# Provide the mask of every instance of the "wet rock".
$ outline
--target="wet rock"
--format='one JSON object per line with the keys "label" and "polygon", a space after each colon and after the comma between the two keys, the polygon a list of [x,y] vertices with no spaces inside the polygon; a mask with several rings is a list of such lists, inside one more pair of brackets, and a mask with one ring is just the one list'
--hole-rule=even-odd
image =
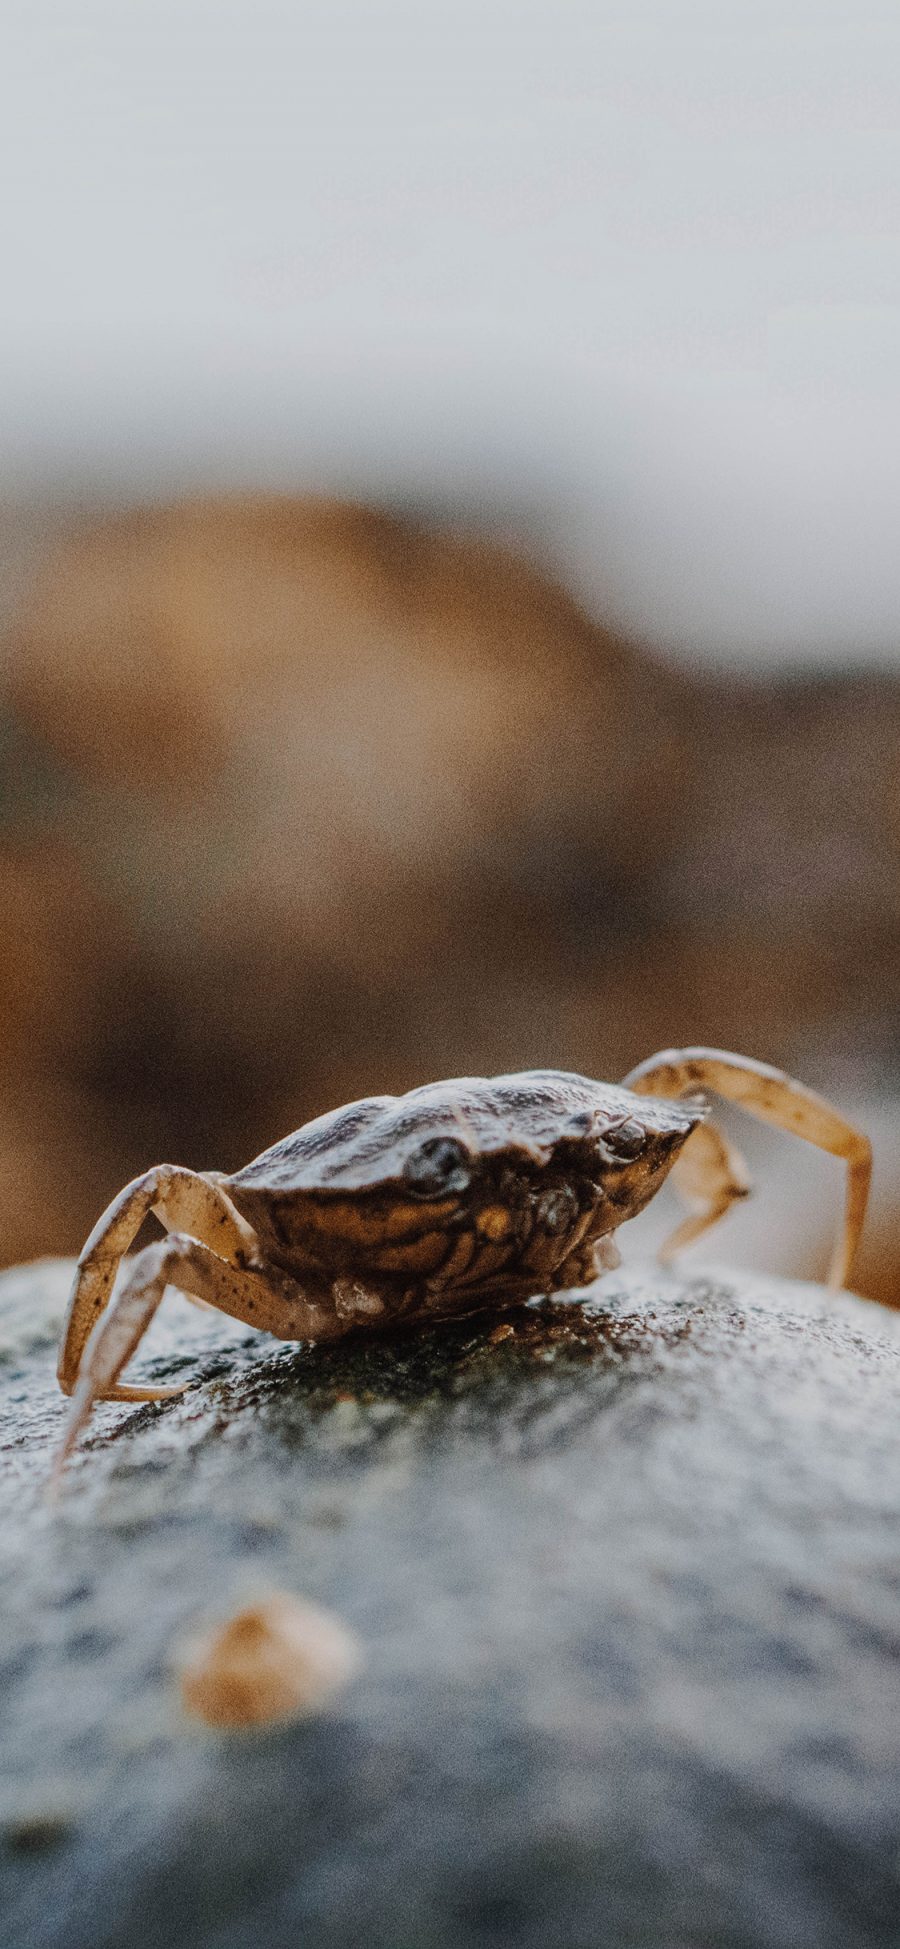
{"label": "wet rock", "polygon": [[[295,1949],[507,1949],[620,1949],[822,1949],[824,1945],[897,1945],[900,1910],[900,1471],[897,1464],[900,1345],[893,1316],[812,1287],[634,1269],[609,1276],[580,1303],[543,1303],[497,1320],[313,1351],[277,1344],[171,1295],[135,1362],[135,1372],[196,1383],[166,1407],[101,1407],[55,1509],[41,1494],[65,1409],[53,1378],[55,1339],[71,1268],[50,1261],[0,1280],[0,1471],[4,1484],[0,1653],[4,1774],[0,1820],[0,1915],[14,1949]],[[210,1733],[184,1718],[172,1669],[173,1649],[190,1633],[278,1588],[343,1618],[365,1649],[358,1676],[314,1720],[251,1733]]]}

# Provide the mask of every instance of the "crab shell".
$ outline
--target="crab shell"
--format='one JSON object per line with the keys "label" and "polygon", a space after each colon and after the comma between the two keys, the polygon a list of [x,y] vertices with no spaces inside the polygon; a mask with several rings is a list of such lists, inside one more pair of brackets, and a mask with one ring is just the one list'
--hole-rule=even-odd
{"label": "crab shell", "polygon": [[233,1176],[217,1180],[232,1203],[252,1227],[266,1260],[301,1278],[330,1288],[339,1306],[343,1286],[349,1311],[384,1315],[385,1323],[398,1317],[473,1311],[490,1295],[492,1303],[588,1283],[604,1259],[602,1241],[652,1199],[689,1135],[708,1112],[703,1100],[658,1100],[570,1073],[546,1070],[486,1079],[462,1077],[412,1090],[405,1095],[371,1097],[328,1112],[279,1142]]}

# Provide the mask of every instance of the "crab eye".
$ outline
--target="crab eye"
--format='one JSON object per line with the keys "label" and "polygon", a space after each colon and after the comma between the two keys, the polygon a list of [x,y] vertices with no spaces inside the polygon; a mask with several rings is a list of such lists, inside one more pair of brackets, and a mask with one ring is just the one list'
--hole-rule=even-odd
{"label": "crab eye", "polygon": [[605,1134],[603,1140],[603,1147],[614,1159],[629,1160],[634,1158],[644,1149],[646,1142],[646,1133],[635,1119],[628,1119],[611,1131]]}
{"label": "crab eye", "polygon": [[407,1186],[413,1195],[420,1196],[444,1195],[464,1191],[471,1182],[467,1154],[463,1146],[453,1138],[437,1137],[423,1143],[406,1159],[403,1174]]}

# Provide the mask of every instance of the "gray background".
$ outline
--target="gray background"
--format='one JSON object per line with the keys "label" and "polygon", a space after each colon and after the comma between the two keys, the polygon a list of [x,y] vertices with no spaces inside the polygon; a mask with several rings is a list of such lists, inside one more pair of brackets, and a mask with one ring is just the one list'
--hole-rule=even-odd
{"label": "gray background", "polygon": [[895,660],[900,584],[894,517],[900,480],[898,184],[900,180],[900,16],[888,0],[841,7],[826,0],[650,0],[372,0],[93,0],[9,0],[0,63],[0,258],[5,270],[0,325],[0,486],[7,572],[14,583],[35,536],[34,506],[125,498],[223,486],[315,487],[430,509],[522,538],[589,602],[690,659]]}

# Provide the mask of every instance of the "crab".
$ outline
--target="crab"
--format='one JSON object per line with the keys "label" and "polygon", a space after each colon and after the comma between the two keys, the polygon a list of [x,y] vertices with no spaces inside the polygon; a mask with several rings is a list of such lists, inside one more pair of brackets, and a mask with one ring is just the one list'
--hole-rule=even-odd
{"label": "crab", "polygon": [[[825,1100],[776,1068],[722,1050],[694,1047],[663,1052],[636,1066],[618,1087],[555,1070],[452,1080],[348,1104],[312,1120],[232,1175],[157,1164],[125,1187],[103,1213],[81,1252],[62,1339],[57,1377],[73,1403],[56,1465],[59,1472],[99,1401],[142,1402],[167,1400],[183,1388],[125,1384],[120,1377],[170,1285],[280,1339],[318,1343],[361,1329],[371,1330],[513,1307],[536,1295],[583,1287],[620,1261],[611,1234],[644,1208],[670,1174],[693,1210],[667,1241],[661,1256],[668,1259],[706,1231],[751,1187],[743,1159],[709,1117],[708,1089],[847,1161],[846,1203],[828,1278],[834,1288],[845,1284],[865,1213],[871,1169],[869,1140]],[[168,1233],[122,1265],[124,1255],[149,1212],[154,1212]]]}

